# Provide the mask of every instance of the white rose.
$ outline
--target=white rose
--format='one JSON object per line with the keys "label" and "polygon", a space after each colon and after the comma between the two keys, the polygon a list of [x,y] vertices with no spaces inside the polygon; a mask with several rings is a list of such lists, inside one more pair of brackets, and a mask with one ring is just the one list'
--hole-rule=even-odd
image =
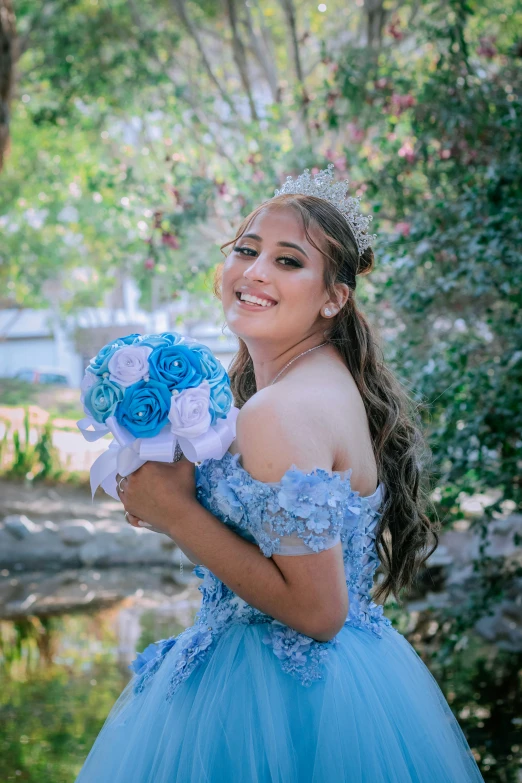
{"label": "white rose", "polygon": [[181,393],[173,394],[168,418],[171,423],[171,429],[174,434],[188,438],[195,438],[207,432],[211,424],[210,403],[210,384],[204,380],[198,387],[184,389]]}
{"label": "white rose", "polygon": [[92,414],[85,407],[84,403],[85,399],[85,395],[88,390],[99,378],[88,370],[86,371],[80,385],[80,401],[83,407],[86,414],[90,416]]}
{"label": "white rose", "polygon": [[148,346],[130,345],[119,348],[111,357],[108,363],[109,376],[109,380],[116,383],[125,388],[145,378],[149,373],[148,358],[153,349]]}

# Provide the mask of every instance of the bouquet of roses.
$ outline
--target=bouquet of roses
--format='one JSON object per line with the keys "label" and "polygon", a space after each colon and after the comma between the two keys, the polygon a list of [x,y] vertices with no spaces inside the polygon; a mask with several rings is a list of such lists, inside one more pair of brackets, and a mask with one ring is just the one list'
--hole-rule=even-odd
{"label": "bouquet of roses", "polygon": [[108,494],[117,499],[116,474],[129,475],[148,460],[174,462],[183,455],[195,464],[209,458],[221,459],[235,437],[235,426],[239,409],[234,406],[228,375],[219,361],[207,347],[176,332],[145,335],[134,334],[109,342],[90,361],[81,384],[81,400],[87,417],[76,423],[86,440],[95,441],[110,432],[114,438],[107,451],[94,462],[90,475],[92,494],[100,484]]}

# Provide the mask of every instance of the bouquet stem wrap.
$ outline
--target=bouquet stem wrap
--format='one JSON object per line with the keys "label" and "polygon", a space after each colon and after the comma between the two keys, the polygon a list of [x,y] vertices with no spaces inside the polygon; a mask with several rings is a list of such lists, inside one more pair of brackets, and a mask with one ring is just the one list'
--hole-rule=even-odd
{"label": "bouquet stem wrap", "polygon": [[188,460],[195,463],[208,459],[221,459],[236,436],[236,421],[239,411],[238,407],[232,407],[226,417],[217,419],[216,423],[200,436],[190,439],[175,435],[167,424],[155,437],[136,438],[118,422],[114,416],[108,417],[104,424],[97,423],[91,416],[82,419],[76,423],[84,438],[89,442],[96,441],[111,432],[113,438],[107,451],[98,457],[91,468],[90,475],[92,497],[100,485],[113,499],[119,500],[116,483],[116,475],[126,476],[135,471],[148,461],[173,462],[177,442]]}

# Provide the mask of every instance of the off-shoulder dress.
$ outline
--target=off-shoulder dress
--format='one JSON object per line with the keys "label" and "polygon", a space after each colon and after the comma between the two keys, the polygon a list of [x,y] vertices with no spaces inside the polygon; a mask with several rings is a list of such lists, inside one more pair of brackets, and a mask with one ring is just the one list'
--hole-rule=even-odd
{"label": "off-shoulder dress", "polygon": [[307,473],[292,465],[279,482],[267,483],[254,479],[240,464],[240,454],[225,453],[224,458],[204,460],[196,469],[198,502],[239,535],[258,545],[264,555],[313,555],[341,542],[349,601],[348,615],[341,631],[329,642],[319,642],[287,626],[246,603],[201,564],[194,569],[201,582],[202,603],[193,625],[178,635],[152,643],[131,663],[132,677],[111,710],[86,759],[76,783],[472,783],[484,781],[464,735],[438,685],[417,652],[369,597],[379,560],[375,545],[375,532],[386,489],[381,483],[374,494],[363,498],[350,487],[351,470],[331,473],[318,468]]}

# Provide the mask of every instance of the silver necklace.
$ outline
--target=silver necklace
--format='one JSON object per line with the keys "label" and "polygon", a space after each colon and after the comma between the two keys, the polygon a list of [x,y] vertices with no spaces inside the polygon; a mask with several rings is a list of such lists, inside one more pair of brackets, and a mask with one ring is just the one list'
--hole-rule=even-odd
{"label": "silver necklace", "polygon": [[295,361],[302,356],[316,349],[328,344],[327,341],[317,346],[315,346],[303,352],[292,359],[282,368],[272,381],[270,385],[273,385],[277,379],[282,373],[285,370]]}

